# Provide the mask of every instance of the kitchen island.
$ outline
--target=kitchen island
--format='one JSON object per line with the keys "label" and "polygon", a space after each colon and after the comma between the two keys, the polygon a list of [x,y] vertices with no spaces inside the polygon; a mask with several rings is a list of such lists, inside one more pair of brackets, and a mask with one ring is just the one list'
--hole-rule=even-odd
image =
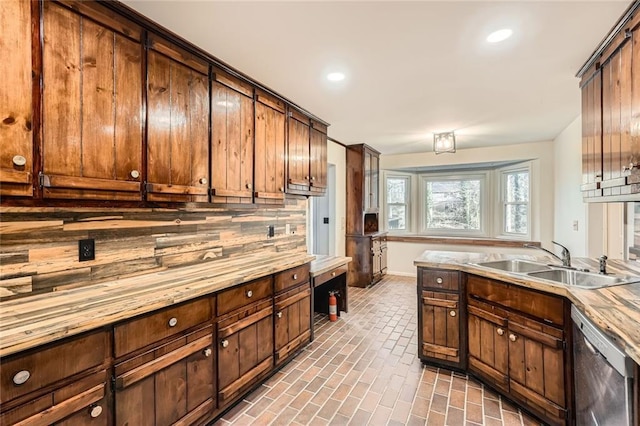
{"label": "kitchen island", "polygon": [[[478,253],[427,251],[413,262],[418,268],[419,356],[423,361],[470,372],[495,389],[550,424],[571,424],[573,420],[573,380],[572,335],[570,309],[572,304],[582,311],[622,348],[637,364],[639,360],[640,283],[592,289],[585,289],[543,280],[522,273],[505,271],[481,265],[486,262],[516,259],[550,263],[549,259],[531,256]],[[628,276],[640,276],[640,268],[633,262],[610,261],[608,272]],[[597,271],[599,262],[586,259],[576,259],[573,266]]]}

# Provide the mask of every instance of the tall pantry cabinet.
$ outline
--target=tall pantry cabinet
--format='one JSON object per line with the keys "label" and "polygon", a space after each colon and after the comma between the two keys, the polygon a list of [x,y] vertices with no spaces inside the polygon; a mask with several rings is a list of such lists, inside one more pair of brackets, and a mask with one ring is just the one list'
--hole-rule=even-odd
{"label": "tall pantry cabinet", "polygon": [[347,146],[347,172],[346,183],[347,203],[346,208],[349,213],[346,223],[346,255],[353,259],[348,268],[347,281],[349,286],[366,287],[372,285],[380,281],[386,272],[387,266],[387,254],[386,233],[379,231],[379,152],[364,144]]}

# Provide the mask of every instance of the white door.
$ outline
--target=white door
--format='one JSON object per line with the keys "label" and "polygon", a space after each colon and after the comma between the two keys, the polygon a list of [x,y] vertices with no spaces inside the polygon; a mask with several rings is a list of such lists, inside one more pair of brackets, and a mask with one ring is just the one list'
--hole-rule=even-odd
{"label": "white door", "polygon": [[313,225],[313,254],[326,255],[335,255],[335,183],[336,175],[335,165],[329,163],[327,171],[327,188],[324,197],[312,197],[312,207],[313,211],[312,215]]}

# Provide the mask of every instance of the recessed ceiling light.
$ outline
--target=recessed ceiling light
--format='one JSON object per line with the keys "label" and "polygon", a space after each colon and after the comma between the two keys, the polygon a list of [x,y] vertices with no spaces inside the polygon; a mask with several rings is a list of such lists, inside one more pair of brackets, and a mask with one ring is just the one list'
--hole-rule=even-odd
{"label": "recessed ceiling light", "polygon": [[334,82],[341,81],[345,79],[345,75],[343,73],[339,72],[332,72],[327,75],[327,79],[330,81]]}
{"label": "recessed ceiling light", "polygon": [[510,29],[502,29],[492,33],[488,36],[486,40],[491,43],[497,43],[505,40],[509,38],[513,33],[514,32]]}

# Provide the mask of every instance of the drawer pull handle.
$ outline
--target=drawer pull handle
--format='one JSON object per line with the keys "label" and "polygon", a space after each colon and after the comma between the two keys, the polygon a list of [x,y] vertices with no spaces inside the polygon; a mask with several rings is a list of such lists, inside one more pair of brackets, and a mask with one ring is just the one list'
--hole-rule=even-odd
{"label": "drawer pull handle", "polygon": [[456,312],[455,310],[451,310],[449,313],[449,314],[451,317],[455,317],[456,316]]}
{"label": "drawer pull handle", "polygon": [[204,356],[206,357],[210,357],[212,354],[212,349],[210,348],[206,348],[203,352]]}
{"label": "drawer pull handle", "polygon": [[227,348],[229,345],[228,339],[227,341],[226,339],[221,341],[221,345],[223,348]]}
{"label": "drawer pull handle", "polygon": [[298,275],[297,274],[293,274],[293,279],[296,280],[298,279]]}
{"label": "drawer pull handle", "polygon": [[26,370],[22,370],[18,372],[13,376],[13,383],[17,385],[21,385],[25,383],[29,380],[30,376],[30,372]]}
{"label": "drawer pull handle", "polygon": [[515,342],[517,340],[517,336],[515,334],[511,333],[509,336],[509,338],[511,342]]}
{"label": "drawer pull handle", "polygon": [[283,315],[282,312],[277,312],[276,316],[278,317],[276,318],[282,318]]}
{"label": "drawer pull handle", "polygon": [[92,405],[94,406],[90,406],[90,408],[89,413],[92,418],[96,418],[100,416],[102,414],[103,410],[101,406],[99,405]]}
{"label": "drawer pull handle", "polygon": [[246,296],[247,298],[251,298],[253,295],[253,294],[252,290],[248,290],[247,292],[246,290]]}
{"label": "drawer pull handle", "polygon": [[199,183],[203,185],[207,184],[207,178],[203,177],[199,179]]}
{"label": "drawer pull handle", "polygon": [[130,173],[131,178],[136,179],[138,179],[140,177],[140,173],[139,171],[134,169],[135,170],[131,170]]}
{"label": "drawer pull handle", "polygon": [[248,183],[246,185],[247,190],[248,189],[252,189],[252,184]]}
{"label": "drawer pull handle", "polygon": [[438,284],[442,284],[443,283],[443,279],[441,277],[437,277],[436,280],[436,281]]}
{"label": "drawer pull handle", "polygon": [[26,165],[26,159],[24,156],[20,155],[15,155],[12,159],[13,164],[16,166],[21,167]]}
{"label": "drawer pull handle", "polygon": [[174,327],[176,326],[178,322],[177,318],[173,317],[168,321],[169,328],[170,327]]}
{"label": "drawer pull handle", "polygon": [[500,328],[497,329],[497,334],[501,336],[504,335],[504,329]]}

